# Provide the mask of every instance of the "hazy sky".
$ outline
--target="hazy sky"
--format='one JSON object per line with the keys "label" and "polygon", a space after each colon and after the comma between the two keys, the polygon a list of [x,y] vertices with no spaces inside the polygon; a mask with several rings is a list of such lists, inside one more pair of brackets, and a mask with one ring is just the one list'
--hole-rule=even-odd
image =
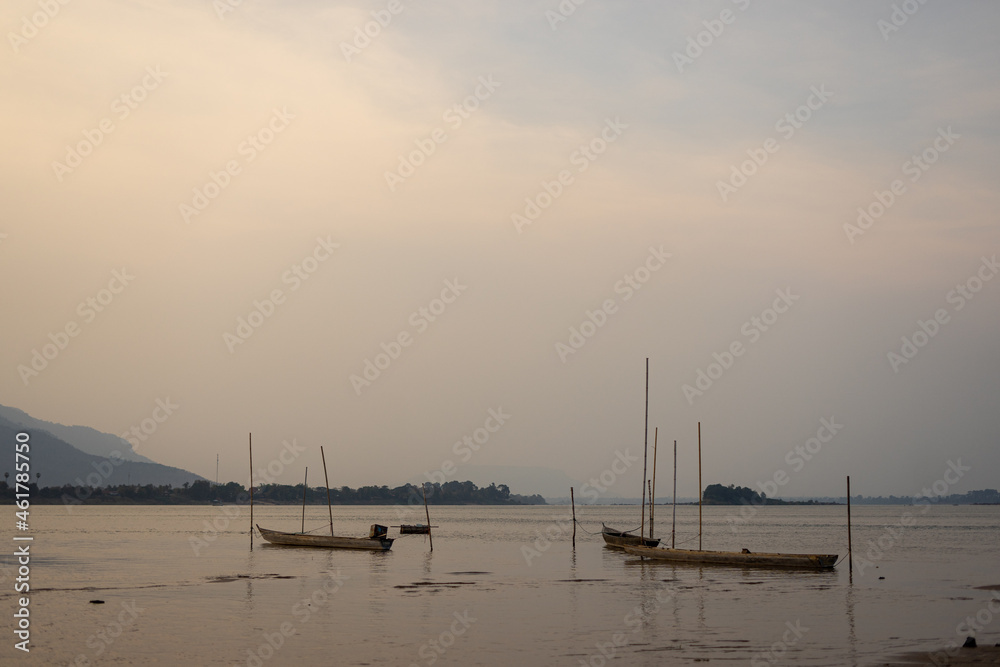
{"label": "hazy sky", "polygon": [[[0,9],[5,45],[0,50],[0,265],[2,326],[0,400],[41,418],[120,434],[138,428],[137,452],[212,478],[218,452],[224,479],[245,480],[247,432],[253,431],[257,462],[266,466],[293,439],[306,450],[279,479],[295,484],[325,446],[332,485],[393,484],[443,467],[461,481],[463,465],[548,466],[584,482],[615,466],[618,451],[642,455],[645,357],[651,358],[649,441],[658,426],[665,490],[673,438],[679,441],[679,493],[697,494],[697,422],[702,421],[704,481],[756,486],[779,475],[783,496],[842,494],[848,473],[855,493],[911,495],[941,479],[951,493],[1000,485],[1000,280],[997,182],[1000,171],[1000,6],[992,2],[583,2],[334,2],[243,0],[38,2],[9,0]],[[641,461],[616,479],[605,495],[638,495]]]}

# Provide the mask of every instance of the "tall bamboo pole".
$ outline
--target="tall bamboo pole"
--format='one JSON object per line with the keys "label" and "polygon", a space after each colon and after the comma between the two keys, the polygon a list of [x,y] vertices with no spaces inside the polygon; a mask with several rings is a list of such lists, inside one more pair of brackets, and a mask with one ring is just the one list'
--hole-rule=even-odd
{"label": "tall bamboo pole", "polygon": [[654,454],[653,467],[652,484],[650,494],[650,523],[649,536],[653,540],[654,526],[655,488],[657,455],[658,427],[654,429]]}
{"label": "tall bamboo pole", "polygon": [[850,480],[850,476],[847,476],[847,514],[848,536],[848,550],[849,570],[850,574],[849,578],[852,579],[853,575],[852,541],[851,532],[851,501]]}
{"label": "tall bamboo pole", "polygon": [[303,495],[302,522],[302,528],[301,532],[305,534],[304,527],[304,523],[306,503],[307,482],[308,474],[308,468],[306,465],[305,472]]}
{"label": "tall bamboo pole", "polygon": [[251,548],[252,550],[254,525],[253,514],[253,474],[252,451],[252,433],[248,433],[250,473],[250,478],[249,482],[250,490],[250,528]]}
{"label": "tall bamboo pole", "polygon": [[674,468],[673,491],[673,512],[671,536],[671,548],[675,548],[675,536],[676,514],[676,491],[677,469],[677,441],[674,439]]}
{"label": "tall bamboo pole", "polygon": [[422,482],[422,490],[425,508],[425,514],[427,522],[428,531],[428,535],[430,543],[430,551],[433,551],[433,542],[432,533],[431,522],[429,518],[429,511],[426,497],[426,493],[424,484]]}
{"label": "tall bamboo pole", "polygon": [[571,486],[571,502],[573,525],[572,542],[573,548],[575,551],[576,520],[575,517],[575,507],[574,490]]}
{"label": "tall bamboo pole", "polygon": [[321,454],[324,470],[324,475],[328,500],[328,508],[329,512],[331,536],[334,536],[332,517],[332,503],[330,497],[329,483],[328,478],[323,447],[321,445]]}
{"label": "tall bamboo pole", "polygon": [[702,475],[701,452],[701,426],[699,420],[698,425],[698,454],[699,476],[699,551],[702,550]]}
{"label": "tall bamboo pole", "polygon": [[646,399],[644,430],[644,455],[643,459],[644,463],[642,486],[642,510],[641,515],[640,538],[644,535],[645,531],[646,488],[647,470],[648,432],[648,418],[649,374],[649,359],[647,356],[646,361],[646,383],[645,387]]}

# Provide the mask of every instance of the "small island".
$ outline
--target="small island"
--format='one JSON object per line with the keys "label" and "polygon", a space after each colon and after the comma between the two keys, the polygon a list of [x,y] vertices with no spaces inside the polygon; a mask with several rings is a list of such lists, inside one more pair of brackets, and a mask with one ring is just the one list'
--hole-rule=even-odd
{"label": "small island", "polygon": [[702,504],[709,505],[743,505],[747,504],[756,505],[832,505],[840,503],[815,501],[811,499],[803,501],[787,501],[779,499],[768,498],[766,494],[760,493],[747,487],[730,485],[728,487],[721,484],[712,484],[705,488],[702,495]]}

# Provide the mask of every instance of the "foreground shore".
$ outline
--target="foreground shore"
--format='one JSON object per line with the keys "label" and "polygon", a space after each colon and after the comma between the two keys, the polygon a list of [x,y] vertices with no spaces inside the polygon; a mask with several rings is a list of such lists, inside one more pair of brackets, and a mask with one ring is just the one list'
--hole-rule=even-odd
{"label": "foreground shore", "polygon": [[942,667],[955,666],[1000,665],[1000,646],[978,646],[974,648],[959,648],[952,651],[953,655],[948,655],[944,651],[930,652],[918,652],[903,654],[889,661],[878,663],[887,667],[901,667],[911,665],[937,665]]}

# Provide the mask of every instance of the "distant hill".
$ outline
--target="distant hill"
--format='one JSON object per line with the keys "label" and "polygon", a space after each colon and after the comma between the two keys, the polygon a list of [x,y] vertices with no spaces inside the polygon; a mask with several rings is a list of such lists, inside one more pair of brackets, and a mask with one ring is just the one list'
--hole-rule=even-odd
{"label": "distant hill", "polygon": [[34,418],[23,411],[15,408],[0,405],[0,417],[10,422],[32,429],[41,429],[47,431],[66,443],[85,453],[104,458],[110,457],[113,452],[119,452],[118,457],[126,460],[150,463],[156,462],[133,451],[131,443],[118,436],[101,432],[86,426],[67,426]]}
{"label": "distant hill", "polygon": [[25,431],[30,434],[30,445],[31,481],[36,482],[36,473],[42,473],[37,482],[42,486],[100,486],[126,484],[181,485],[205,479],[195,474],[181,469],[150,462],[129,461],[112,451],[106,456],[97,456],[79,450],[47,430],[35,427],[28,427],[0,416],[0,446],[4,451],[0,472],[10,472],[9,485],[14,485],[15,437],[18,432]]}

